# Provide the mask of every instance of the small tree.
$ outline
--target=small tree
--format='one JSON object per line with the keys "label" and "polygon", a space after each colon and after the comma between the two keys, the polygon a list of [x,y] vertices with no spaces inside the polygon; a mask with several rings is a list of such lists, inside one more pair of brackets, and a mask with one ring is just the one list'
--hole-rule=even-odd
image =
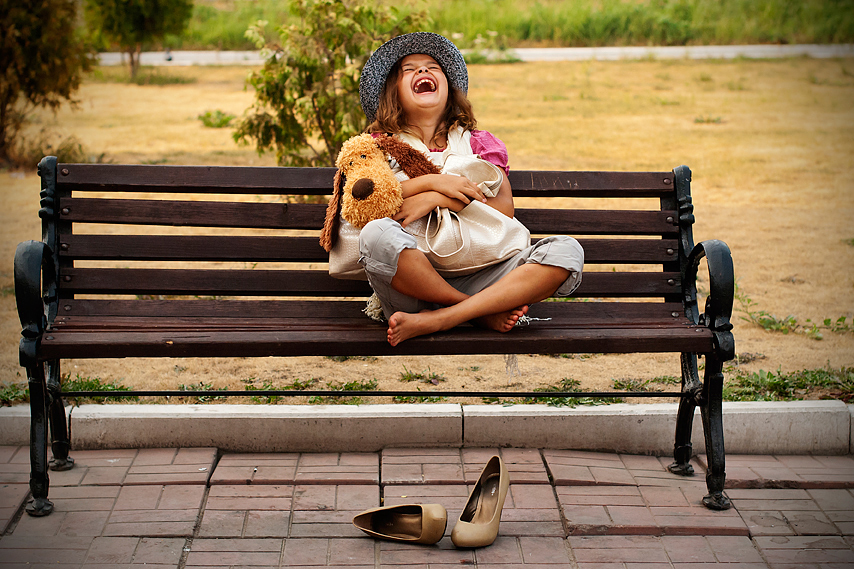
{"label": "small tree", "polygon": [[0,0],[0,164],[9,163],[11,147],[31,112],[40,107],[55,110],[65,101],[72,101],[73,94],[79,87],[82,75],[91,65],[89,50],[76,34],[75,21],[76,9],[74,0]]}
{"label": "small tree", "polygon": [[244,142],[254,139],[259,153],[275,149],[278,165],[299,166],[332,166],[344,141],[363,130],[366,125],[359,103],[358,86],[361,69],[373,50],[390,38],[420,28],[426,19],[422,11],[401,16],[396,9],[380,5],[373,0],[290,0],[290,10],[298,23],[278,29],[280,43],[268,43],[264,36],[265,22],[261,22],[247,30],[247,37],[254,39],[258,47],[268,50],[269,55],[262,70],[250,74],[248,82],[255,90],[255,104],[247,110],[234,135],[235,141]]}
{"label": "small tree", "polygon": [[121,51],[129,56],[131,77],[135,77],[139,67],[139,58],[143,45],[160,40],[167,34],[180,35],[185,29],[192,13],[193,0],[86,0],[86,18],[90,28],[103,35],[106,40],[118,44]]}

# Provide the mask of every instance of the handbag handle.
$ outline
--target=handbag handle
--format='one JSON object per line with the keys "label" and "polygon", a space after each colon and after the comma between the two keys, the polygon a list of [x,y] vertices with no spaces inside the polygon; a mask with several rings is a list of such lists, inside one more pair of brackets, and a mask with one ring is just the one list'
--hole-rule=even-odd
{"label": "handbag handle", "polygon": [[[457,254],[470,245],[470,234],[467,227],[465,225],[460,219],[455,211],[448,209],[449,215],[456,217],[459,226],[462,239],[462,245],[454,252],[444,255],[437,253],[433,248],[430,242],[430,222],[433,217],[441,209],[437,206],[428,216],[425,232],[425,242],[428,249],[432,254],[439,258],[447,258]],[[437,234],[438,232],[438,214],[437,217]]]}

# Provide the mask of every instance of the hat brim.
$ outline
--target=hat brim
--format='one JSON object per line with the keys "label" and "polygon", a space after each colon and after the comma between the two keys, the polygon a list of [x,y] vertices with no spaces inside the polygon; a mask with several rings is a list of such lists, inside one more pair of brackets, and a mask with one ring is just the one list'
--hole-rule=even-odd
{"label": "hat brim", "polygon": [[468,87],[468,76],[465,61],[459,49],[449,40],[443,36],[429,32],[416,32],[395,37],[382,45],[370,56],[360,75],[359,91],[361,106],[370,123],[375,120],[380,97],[391,69],[401,58],[414,54],[425,54],[434,58],[442,68],[450,85],[466,95]]}

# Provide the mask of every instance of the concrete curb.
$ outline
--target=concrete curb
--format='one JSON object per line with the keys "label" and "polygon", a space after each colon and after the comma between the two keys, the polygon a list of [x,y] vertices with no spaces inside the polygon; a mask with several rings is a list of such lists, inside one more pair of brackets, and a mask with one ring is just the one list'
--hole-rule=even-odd
{"label": "concrete curb", "polygon": [[[215,447],[229,452],[372,451],[393,447],[505,447],[552,448],[666,455],[672,452],[677,403],[635,405],[619,404],[596,407],[559,408],[537,405],[496,406],[436,404],[338,406],[166,405],[86,405],[69,409],[74,449],[194,447]],[[799,402],[745,402],[724,404],[725,445],[728,454],[800,454],[833,455],[852,453],[854,434],[854,407],[839,401],[803,401]],[[0,445],[28,445],[29,436],[29,407],[18,406],[0,409]],[[705,451],[699,410],[693,424],[693,445],[697,454]]]}

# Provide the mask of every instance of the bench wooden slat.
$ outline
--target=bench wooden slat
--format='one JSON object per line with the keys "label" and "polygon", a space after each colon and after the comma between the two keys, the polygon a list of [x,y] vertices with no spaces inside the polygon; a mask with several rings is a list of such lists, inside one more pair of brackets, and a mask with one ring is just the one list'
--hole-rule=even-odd
{"label": "bench wooden slat", "polygon": [[[233,270],[197,269],[120,269],[74,268],[64,270],[62,290],[71,294],[133,294],[241,296],[262,295],[266,296],[289,295],[323,296],[327,295],[370,296],[372,292],[367,282],[333,279],[324,271]],[[679,292],[680,277],[678,273],[608,272],[589,272],[584,274],[582,283],[573,296],[618,297],[655,297]]]}
{"label": "bench wooden slat", "polygon": [[[224,190],[236,194],[270,194],[287,193],[309,195],[330,194],[335,168],[254,167],[248,177],[246,167],[220,166],[181,166],[58,164],[57,186],[80,191],[203,193],[220,193]],[[625,197],[657,197],[673,191],[673,172],[569,172],[547,171],[511,171],[509,179],[515,195]]]}
{"label": "bench wooden slat", "polygon": [[325,204],[300,204],[202,201],[144,200],[76,198],[61,199],[60,216],[61,221],[114,224],[213,227],[231,228],[236,227],[271,229],[317,229],[322,226],[326,208]]}
{"label": "bench wooden slat", "polygon": [[[61,301],[57,322],[84,321],[88,319],[129,318],[158,318],[166,320],[176,318],[218,318],[227,319],[240,318],[245,320],[304,317],[325,318],[341,316],[356,316],[367,319],[361,312],[365,305],[365,300],[341,301],[334,302],[311,300],[226,300],[218,299],[196,300],[143,300],[97,299],[70,299]],[[563,301],[538,303],[530,307],[529,315],[540,318],[550,318],[561,317],[565,320],[586,319],[614,323],[639,321],[648,322],[658,321],[665,322],[686,320],[682,303],[650,302],[587,302]]]}
{"label": "bench wooden slat", "polygon": [[712,346],[712,333],[703,327],[621,328],[574,329],[538,327],[514,330],[506,334],[469,327],[460,327],[446,332],[411,339],[396,347],[391,347],[386,340],[386,325],[377,323],[373,326],[340,327],[319,329],[257,330],[252,332],[199,330],[177,331],[125,332],[119,335],[110,331],[97,332],[53,331],[42,341],[40,358],[159,357],[245,357],[327,355],[420,355],[441,354],[570,353],[586,352],[607,353],[645,352],[708,352]]}
{"label": "bench wooden slat", "polygon": [[527,196],[608,197],[659,197],[673,192],[673,172],[571,172],[549,171],[511,171],[508,178],[515,196]]}
{"label": "bench wooden slat", "polygon": [[[328,262],[328,254],[319,246],[318,237],[162,235],[63,235],[60,242],[60,257],[78,260],[125,260],[144,261],[153,260],[176,261],[315,262]],[[581,239],[586,264],[599,263],[632,264],[637,263],[664,263],[675,260],[678,244],[677,240],[631,239]]]}
{"label": "bench wooden slat", "polygon": [[135,192],[204,193],[266,194],[295,193],[305,195],[329,194],[331,190],[335,172],[335,168],[252,167],[250,176],[246,175],[250,170],[244,167],[220,166],[122,165],[58,164],[57,186],[72,190],[85,191]]}
{"label": "bench wooden slat", "polygon": [[[321,229],[327,206],[320,204],[253,203],[201,201],[138,200],[79,198],[63,198],[60,207],[61,221],[131,225],[152,225],[198,227],[282,229]],[[534,234],[551,234],[559,230],[562,234],[587,235],[675,235],[678,229],[674,222],[676,215],[673,211],[618,210],[532,209],[518,208],[515,215]]]}

